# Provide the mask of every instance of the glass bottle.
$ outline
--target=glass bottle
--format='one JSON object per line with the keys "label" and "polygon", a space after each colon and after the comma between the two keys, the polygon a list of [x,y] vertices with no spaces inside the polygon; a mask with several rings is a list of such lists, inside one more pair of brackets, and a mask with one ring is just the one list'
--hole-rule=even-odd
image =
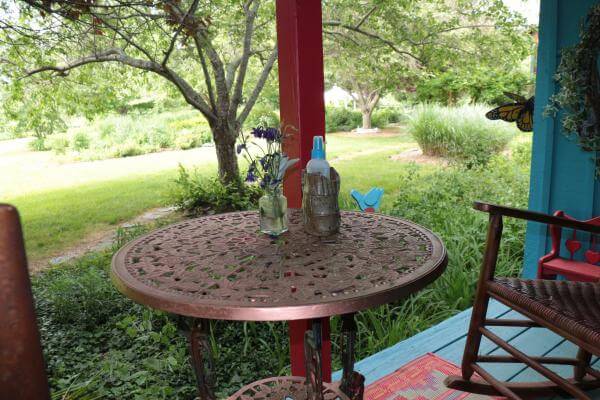
{"label": "glass bottle", "polygon": [[287,211],[287,198],[282,193],[281,188],[267,190],[263,196],[259,200],[260,230],[262,232],[277,237],[288,230]]}

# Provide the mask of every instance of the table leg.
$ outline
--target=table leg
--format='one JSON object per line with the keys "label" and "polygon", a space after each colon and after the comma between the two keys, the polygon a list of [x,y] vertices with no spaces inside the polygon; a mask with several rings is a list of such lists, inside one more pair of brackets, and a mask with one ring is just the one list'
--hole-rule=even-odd
{"label": "table leg", "polygon": [[356,314],[347,314],[342,316],[342,327],[341,344],[343,373],[340,388],[351,400],[362,400],[364,393],[364,376],[354,370],[355,356],[355,344],[357,329],[356,323],[354,318]]}
{"label": "table leg", "polygon": [[209,321],[201,319],[192,319],[189,336],[191,359],[196,376],[199,400],[215,400],[216,398],[213,390],[214,386],[213,367],[213,361],[209,341]]}
{"label": "table leg", "polygon": [[322,334],[321,320],[317,319],[312,322],[312,329],[305,332],[304,344],[306,377],[307,384],[307,400],[323,400],[323,385],[322,362],[321,356]]}
{"label": "table leg", "polygon": [[[288,322],[289,329],[290,347],[291,371],[293,376],[306,376],[304,352],[304,336],[306,331],[312,328],[312,320],[298,320]],[[331,347],[329,317],[320,319],[322,328],[322,340],[321,353],[323,382],[331,382]]]}

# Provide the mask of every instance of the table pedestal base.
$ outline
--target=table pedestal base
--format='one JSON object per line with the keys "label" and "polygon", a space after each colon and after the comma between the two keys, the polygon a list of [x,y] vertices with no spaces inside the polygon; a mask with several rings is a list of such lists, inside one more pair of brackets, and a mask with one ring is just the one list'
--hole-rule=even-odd
{"label": "table pedestal base", "polygon": [[[237,392],[227,399],[230,400],[250,400],[254,399],[269,400],[280,400],[284,399],[301,400],[310,400],[309,395],[306,378],[302,377],[287,376],[281,377],[274,377],[261,380],[245,386]],[[348,400],[335,384],[324,383],[322,395],[323,400]]]}
{"label": "table pedestal base", "polygon": [[354,370],[355,356],[355,344],[357,329],[355,318],[355,314],[347,314],[342,316],[342,341],[341,345],[343,372],[340,388],[351,400],[362,400],[364,393],[364,376]]}
{"label": "table pedestal base", "polygon": [[201,319],[193,319],[190,326],[189,337],[191,360],[195,373],[198,390],[198,396],[200,400],[217,400],[213,390],[214,386],[214,381],[213,368],[214,364],[209,343],[209,321]]}
{"label": "table pedestal base", "polygon": [[[322,326],[320,318],[312,321],[312,329],[305,333],[304,344],[304,358],[306,377],[275,377],[258,381],[244,387],[234,394],[228,400],[250,400],[255,398],[279,400],[289,398],[295,400],[362,400],[364,392],[364,377],[354,370],[355,352],[355,344],[357,328],[353,314],[342,315],[342,341],[341,346],[342,352],[343,374],[340,386],[323,382],[321,351],[322,341]],[[214,391],[214,365],[209,340],[209,321],[202,319],[189,319],[186,328],[190,345],[191,362],[196,376],[198,392],[198,399],[203,400],[217,400]]]}

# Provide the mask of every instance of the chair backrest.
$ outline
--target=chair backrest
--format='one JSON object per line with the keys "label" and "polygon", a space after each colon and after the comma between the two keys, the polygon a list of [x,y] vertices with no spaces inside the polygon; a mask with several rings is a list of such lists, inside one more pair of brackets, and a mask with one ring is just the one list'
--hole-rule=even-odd
{"label": "chair backrest", "polygon": [[[586,261],[592,264],[597,264],[600,260],[600,237],[592,234],[590,238],[590,248],[585,254]],[[552,249],[551,253],[556,257],[560,256],[560,251],[562,235],[562,227],[557,225],[551,225],[550,230],[552,241]],[[573,229],[572,236],[565,241],[565,246],[570,255],[570,259],[573,260],[575,255],[582,247],[582,243],[578,238],[576,229]],[[587,220],[578,220],[568,215],[563,210],[558,210],[552,215],[574,221],[582,222],[596,226],[600,226],[600,216]]]}
{"label": "chair backrest", "polygon": [[9,205],[0,204],[0,399],[23,400],[45,400],[50,398],[39,332],[37,326],[32,294],[25,253],[22,231],[17,210]]}

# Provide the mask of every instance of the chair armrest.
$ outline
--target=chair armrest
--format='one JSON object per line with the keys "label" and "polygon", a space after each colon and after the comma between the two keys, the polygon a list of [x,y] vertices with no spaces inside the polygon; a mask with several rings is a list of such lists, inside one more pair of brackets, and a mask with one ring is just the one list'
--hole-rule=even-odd
{"label": "chair armrest", "polygon": [[475,202],[473,207],[477,210],[488,213],[532,221],[550,225],[554,225],[589,232],[595,234],[600,234],[600,226],[594,225],[587,223],[537,212],[526,210],[496,205],[480,202]]}

